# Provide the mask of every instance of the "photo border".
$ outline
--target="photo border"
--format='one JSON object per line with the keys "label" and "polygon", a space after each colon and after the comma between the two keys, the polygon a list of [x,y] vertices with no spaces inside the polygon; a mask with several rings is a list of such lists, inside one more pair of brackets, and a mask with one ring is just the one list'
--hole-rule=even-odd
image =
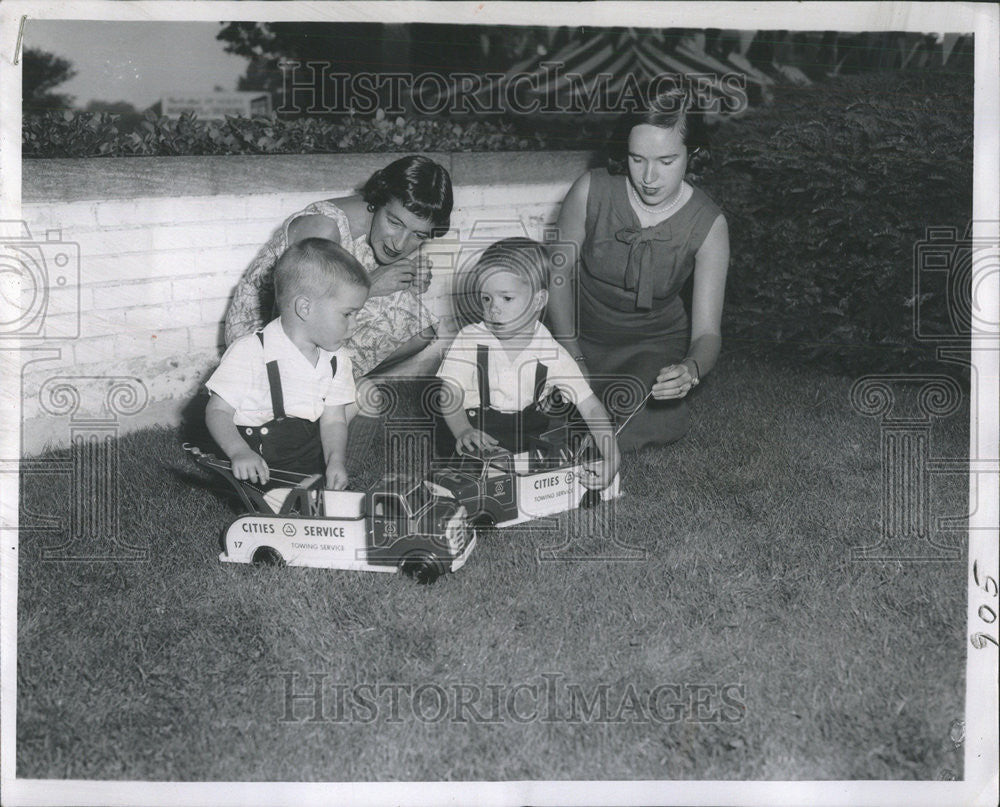
{"label": "photo border", "polygon": [[[863,781],[727,782],[654,781],[419,783],[194,783],[16,779],[16,754],[17,468],[2,467],[0,611],[0,790],[4,804],[158,805],[215,804],[381,803],[436,804],[443,802],[571,804],[846,804],[995,804],[997,781],[997,648],[967,646],[965,764],[963,781]],[[0,7],[0,173],[4,219],[21,219],[20,64],[16,65],[22,19],[154,21],[291,20],[326,22],[369,22],[375,19],[402,22],[562,25],[572,9],[573,25],[826,30],[834,19],[838,31],[974,32],[975,36],[975,94],[974,237],[998,241],[1000,169],[998,131],[998,8],[992,4],[852,3],[654,3],[530,4],[530,24],[525,3],[281,2],[81,2],[65,5],[19,0],[6,0]],[[971,358],[980,382],[974,386],[970,458],[987,466],[986,473],[970,473],[970,493],[980,505],[970,517],[968,636],[979,630],[979,609],[986,601],[972,574],[998,576],[997,524],[999,495],[996,469],[999,347],[993,334],[973,340]],[[0,457],[20,457],[20,383],[5,383],[0,436]],[[0,353],[4,379],[20,379],[20,357],[15,346],[5,345]],[[986,299],[1000,300],[996,273],[987,280]]]}

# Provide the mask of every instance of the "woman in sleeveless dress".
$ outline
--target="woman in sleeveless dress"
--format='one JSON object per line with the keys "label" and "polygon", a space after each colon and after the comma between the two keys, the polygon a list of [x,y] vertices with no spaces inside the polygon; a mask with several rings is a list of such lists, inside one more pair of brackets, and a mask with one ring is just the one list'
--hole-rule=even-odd
{"label": "woman in sleeveless dress", "polygon": [[[681,438],[690,424],[686,396],[714,368],[721,346],[721,318],[729,254],[728,227],[722,211],[704,192],[685,181],[689,159],[707,148],[704,123],[683,92],[674,90],[657,95],[645,108],[622,118],[611,144],[607,168],[590,171],[577,179],[564,200],[558,223],[560,242],[552,246],[553,270],[549,309],[553,332],[582,366],[600,399],[621,420],[632,415],[618,438],[622,450],[669,443]],[[681,292],[693,280],[690,313],[685,306]]]}
{"label": "woman in sleeveless dress", "polygon": [[272,318],[274,263],[289,245],[310,237],[328,238],[340,244],[362,264],[373,280],[369,298],[358,315],[355,332],[345,345],[351,356],[356,377],[365,375],[381,365],[386,366],[416,354],[435,338],[440,320],[419,300],[430,281],[430,271],[422,271],[412,254],[429,238],[448,232],[453,201],[449,172],[427,157],[412,156],[399,159],[372,175],[358,195],[316,202],[290,216],[264,245],[240,279],[226,316],[225,337],[227,345],[243,335],[259,329]]}

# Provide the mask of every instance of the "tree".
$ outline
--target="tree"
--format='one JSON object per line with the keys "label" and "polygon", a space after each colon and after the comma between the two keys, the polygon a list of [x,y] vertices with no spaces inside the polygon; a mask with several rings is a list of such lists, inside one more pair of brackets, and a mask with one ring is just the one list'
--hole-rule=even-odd
{"label": "tree", "polygon": [[84,111],[91,112],[101,112],[118,115],[126,115],[139,114],[139,111],[130,103],[126,101],[109,102],[95,99],[89,102]]}
{"label": "tree", "polygon": [[[380,24],[371,23],[354,23],[348,24],[291,22],[285,23],[231,22],[224,25],[216,37],[225,44],[225,51],[245,57],[250,61],[246,74],[239,81],[239,90],[265,90],[271,92],[276,106],[280,106],[280,95],[285,81],[279,63],[286,58],[304,64],[309,61],[322,61],[326,67],[326,74],[370,72],[379,72],[382,68],[379,43]],[[319,98],[322,73],[316,72],[316,91]],[[296,79],[296,84],[301,86],[302,74],[309,75],[304,67]]]}
{"label": "tree", "polygon": [[[322,85],[325,77],[340,75],[355,76],[361,73],[379,74],[430,71],[447,72],[457,69],[478,69],[481,58],[480,26],[444,26],[372,23],[293,23],[230,22],[224,24],[217,36],[227,51],[247,58],[249,62],[246,74],[239,79],[238,90],[269,90],[276,109],[282,106],[285,81],[280,65],[283,59],[296,60],[303,66],[288,78],[303,98],[309,95],[300,91],[311,75],[314,80],[314,98],[327,98],[328,106],[336,106],[338,99],[323,95]],[[311,70],[305,66],[308,61],[320,61],[324,67]],[[387,96],[388,91],[384,89],[378,95]]]}
{"label": "tree", "polygon": [[51,92],[52,89],[74,77],[76,73],[69,61],[48,52],[33,48],[25,48],[23,54],[22,83],[22,106],[25,112],[35,112],[68,109],[73,101],[73,96]]}

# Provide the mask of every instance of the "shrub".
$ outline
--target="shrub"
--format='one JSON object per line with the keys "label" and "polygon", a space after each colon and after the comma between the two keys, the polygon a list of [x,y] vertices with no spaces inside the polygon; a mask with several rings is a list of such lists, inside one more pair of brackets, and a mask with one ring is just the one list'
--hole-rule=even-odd
{"label": "shrub", "polygon": [[[727,345],[747,341],[797,360],[854,373],[870,370],[940,369],[931,347],[914,339],[914,250],[931,226],[953,227],[963,234],[972,216],[972,77],[938,71],[860,75],[809,88],[778,87],[772,104],[722,124],[715,136],[714,159],[698,182],[725,208],[729,220],[732,252],[724,320]],[[148,156],[360,152],[479,151],[600,147],[608,123],[569,116],[505,121],[388,118],[381,111],[371,118],[319,119],[236,118],[204,122],[188,114],[172,120],[149,113],[135,126],[107,113],[26,114],[23,129],[24,157]],[[947,291],[943,285],[920,291],[921,328],[945,333],[950,329]]]}
{"label": "shrub", "polygon": [[174,120],[148,112],[138,126],[127,126],[119,116],[106,113],[73,112],[25,114],[22,138],[24,158],[71,157],[331,153],[346,152],[492,151],[547,148],[550,144],[543,135],[519,134],[509,122],[389,118],[381,110],[372,118],[349,116],[340,121],[317,118],[282,120],[274,116],[250,118],[230,117],[222,121],[202,121],[187,113]]}
{"label": "shrub", "polygon": [[[701,184],[726,210],[730,228],[732,251],[724,325],[727,337],[774,343],[775,348],[791,357],[839,367],[845,371],[925,369],[935,364],[933,347],[917,342],[912,335],[914,304],[914,251],[929,226],[951,226],[963,233],[972,217],[973,115],[971,76],[940,74],[897,73],[854,77],[807,90],[781,87],[772,106],[727,124],[717,133],[713,162]],[[938,290],[925,290],[920,306],[922,328],[948,331],[947,301],[943,282]]]}

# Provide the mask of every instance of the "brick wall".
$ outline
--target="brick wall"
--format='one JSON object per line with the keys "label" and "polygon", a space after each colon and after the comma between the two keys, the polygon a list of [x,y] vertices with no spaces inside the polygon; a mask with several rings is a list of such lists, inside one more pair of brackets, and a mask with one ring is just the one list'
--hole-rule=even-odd
{"label": "brick wall", "polygon": [[[77,424],[107,422],[118,433],[153,424],[175,425],[220,355],[223,320],[231,292],[245,267],[284,218],[314,200],[347,195],[390,158],[385,155],[306,155],[265,157],[158,158],[24,161],[22,218],[32,237],[28,253],[50,277],[48,296],[36,299],[21,353],[22,455],[68,444]],[[424,300],[441,314],[448,310],[451,273],[470,254],[499,237],[524,233],[541,239],[545,225],[554,221],[568,186],[590,163],[588,152],[431,155],[450,170],[456,191],[451,231],[425,248],[434,265],[434,281]],[[17,222],[7,222],[2,236],[8,243],[25,238]],[[57,269],[56,258],[60,252],[70,257],[65,266]]]}

